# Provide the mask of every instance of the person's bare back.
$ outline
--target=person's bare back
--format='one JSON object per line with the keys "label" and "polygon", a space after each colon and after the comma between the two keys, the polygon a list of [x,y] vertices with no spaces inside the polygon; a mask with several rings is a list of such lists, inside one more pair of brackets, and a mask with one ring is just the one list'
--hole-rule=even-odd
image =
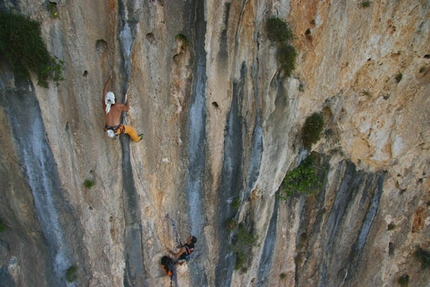
{"label": "person's bare back", "polygon": [[112,126],[116,126],[120,124],[120,123],[122,112],[123,111],[127,112],[128,110],[127,106],[123,104],[119,103],[115,103],[117,104],[112,105],[109,113],[105,114],[105,120],[107,125]]}

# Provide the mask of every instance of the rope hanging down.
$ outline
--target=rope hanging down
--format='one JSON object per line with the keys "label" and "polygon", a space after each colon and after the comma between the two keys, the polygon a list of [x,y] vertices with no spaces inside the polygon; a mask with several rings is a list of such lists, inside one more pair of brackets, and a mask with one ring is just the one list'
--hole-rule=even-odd
{"label": "rope hanging down", "polygon": [[176,226],[175,221],[171,218],[169,214],[167,214],[166,217],[166,219],[170,220],[175,236],[175,241],[177,245],[178,246],[182,246],[182,244],[179,233]]}

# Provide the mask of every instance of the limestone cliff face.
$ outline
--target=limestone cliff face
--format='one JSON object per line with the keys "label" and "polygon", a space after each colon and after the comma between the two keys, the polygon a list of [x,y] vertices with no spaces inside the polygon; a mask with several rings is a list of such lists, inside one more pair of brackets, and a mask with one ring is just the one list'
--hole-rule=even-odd
{"label": "limestone cliff face", "polygon": [[[191,233],[199,239],[195,253],[190,263],[178,267],[178,286],[394,286],[401,275],[408,274],[410,286],[426,286],[430,281],[429,274],[413,255],[418,247],[429,250],[430,144],[430,5],[425,1],[375,1],[365,8],[360,1],[223,1],[119,0],[55,1],[60,17],[52,18],[45,1],[0,1],[0,9],[18,12],[40,22],[43,36],[51,53],[64,61],[64,81],[45,89],[36,85],[36,81],[16,78],[5,63],[0,64],[0,143],[3,149],[0,159],[0,218],[7,229],[0,234],[0,280],[7,286],[168,286],[169,280],[159,267],[160,258],[176,246],[176,231],[183,241]],[[307,116],[314,112],[323,112],[326,122],[323,139],[313,147],[327,176],[321,175],[322,189],[315,197],[295,196],[281,202],[275,195],[283,178],[308,153],[301,148],[299,132]],[[132,107],[123,120],[145,134],[143,142],[133,143],[125,135],[114,141],[103,134],[104,118],[101,102],[103,86],[112,70],[115,74],[111,88],[121,102],[126,91]],[[290,79],[281,78],[276,60],[276,47],[268,39],[264,23],[273,15],[288,21],[296,36],[294,46],[298,52],[297,67]],[[258,237],[242,270],[235,270],[236,257],[233,250],[237,232],[226,229],[226,221],[232,218]],[[66,281],[65,275],[70,266],[76,266],[78,278],[72,283]],[[87,179],[96,184],[89,189],[83,185]],[[231,204],[240,198],[239,209]]]}

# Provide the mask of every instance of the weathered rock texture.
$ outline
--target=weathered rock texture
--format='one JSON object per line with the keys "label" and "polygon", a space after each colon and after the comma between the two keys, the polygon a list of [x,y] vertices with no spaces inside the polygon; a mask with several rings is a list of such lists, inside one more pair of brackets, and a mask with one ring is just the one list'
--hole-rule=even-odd
{"label": "weathered rock texture", "polygon": [[[64,61],[64,80],[45,89],[36,85],[36,81],[16,78],[5,63],[0,64],[0,143],[3,149],[0,158],[0,217],[7,229],[0,234],[0,281],[5,286],[167,286],[170,282],[159,266],[160,258],[176,245],[175,232],[184,240],[190,233],[198,237],[198,244],[192,260],[178,268],[178,286],[395,286],[402,275],[408,274],[410,286],[428,286],[430,274],[412,254],[419,248],[429,250],[430,156],[430,4],[426,1],[375,1],[365,8],[357,1],[304,1],[247,0],[218,1],[128,0],[56,1],[59,17],[53,19],[46,0],[0,1],[0,9],[20,13],[40,22],[43,36],[51,53]],[[301,148],[299,132],[307,116],[314,112],[323,112],[326,122],[323,139],[313,147],[327,176],[321,175],[323,189],[314,197],[294,196],[282,202],[275,196],[283,178],[306,153]],[[144,140],[136,144],[124,136],[114,141],[105,136],[101,101],[103,86],[111,72],[115,74],[111,88],[121,101],[127,91],[132,108],[123,120],[145,134]],[[282,79],[276,60],[277,47],[268,40],[264,24],[273,15],[289,22],[296,36],[293,44],[298,52],[297,67],[291,78]],[[237,232],[227,230],[225,222],[231,218],[242,223],[247,230],[258,236],[258,243],[247,256],[244,269],[236,270],[233,248]],[[64,275],[70,266],[78,266],[77,281],[68,284]],[[95,186],[85,189],[84,180],[95,181]],[[231,206],[236,197],[241,203],[238,210]]]}

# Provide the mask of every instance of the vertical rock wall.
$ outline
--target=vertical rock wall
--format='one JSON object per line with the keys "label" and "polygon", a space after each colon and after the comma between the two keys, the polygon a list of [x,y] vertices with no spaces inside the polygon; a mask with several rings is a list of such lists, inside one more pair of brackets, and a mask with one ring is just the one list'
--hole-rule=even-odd
{"label": "vertical rock wall", "polygon": [[[198,237],[198,244],[192,262],[178,267],[178,286],[315,286],[394,285],[401,274],[409,274],[411,283],[423,287],[430,279],[413,256],[417,246],[429,250],[428,204],[429,200],[429,72],[429,8],[427,3],[408,1],[376,1],[364,8],[359,1],[247,1],[95,0],[84,4],[74,1],[56,0],[59,17],[53,18],[47,8],[47,1],[0,1],[0,9],[22,13],[40,22],[43,36],[51,53],[64,61],[64,81],[47,89],[15,77],[3,62],[0,71],[0,141],[5,150],[0,157],[1,185],[0,217],[7,227],[0,235],[0,278],[10,286],[65,286],[65,272],[71,266],[78,266],[76,286],[160,286],[169,282],[159,266],[160,258],[176,245],[176,231],[183,241],[190,233]],[[284,202],[277,199],[276,192],[286,172],[297,165],[301,148],[299,133],[305,118],[315,111],[322,111],[326,120],[324,137],[314,148],[328,176],[320,175],[325,188],[315,197],[295,196]],[[102,89],[111,71],[114,75],[111,89],[122,102],[126,91],[132,107],[123,120],[145,134],[144,141],[133,143],[125,136],[113,141],[103,134]],[[277,48],[268,40],[265,22],[273,15],[288,21],[297,37],[293,43],[299,53],[296,69],[290,79],[282,79],[276,61]],[[250,249],[244,269],[235,270],[236,258],[233,247],[238,231],[225,228],[227,219],[233,219],[257,237],[257,245]],[[84,180],[93,180],[96,186],[85,188]],[[368,262],[379,262],[377,269]],[[397,226],[387,231],[389,223]]]}

